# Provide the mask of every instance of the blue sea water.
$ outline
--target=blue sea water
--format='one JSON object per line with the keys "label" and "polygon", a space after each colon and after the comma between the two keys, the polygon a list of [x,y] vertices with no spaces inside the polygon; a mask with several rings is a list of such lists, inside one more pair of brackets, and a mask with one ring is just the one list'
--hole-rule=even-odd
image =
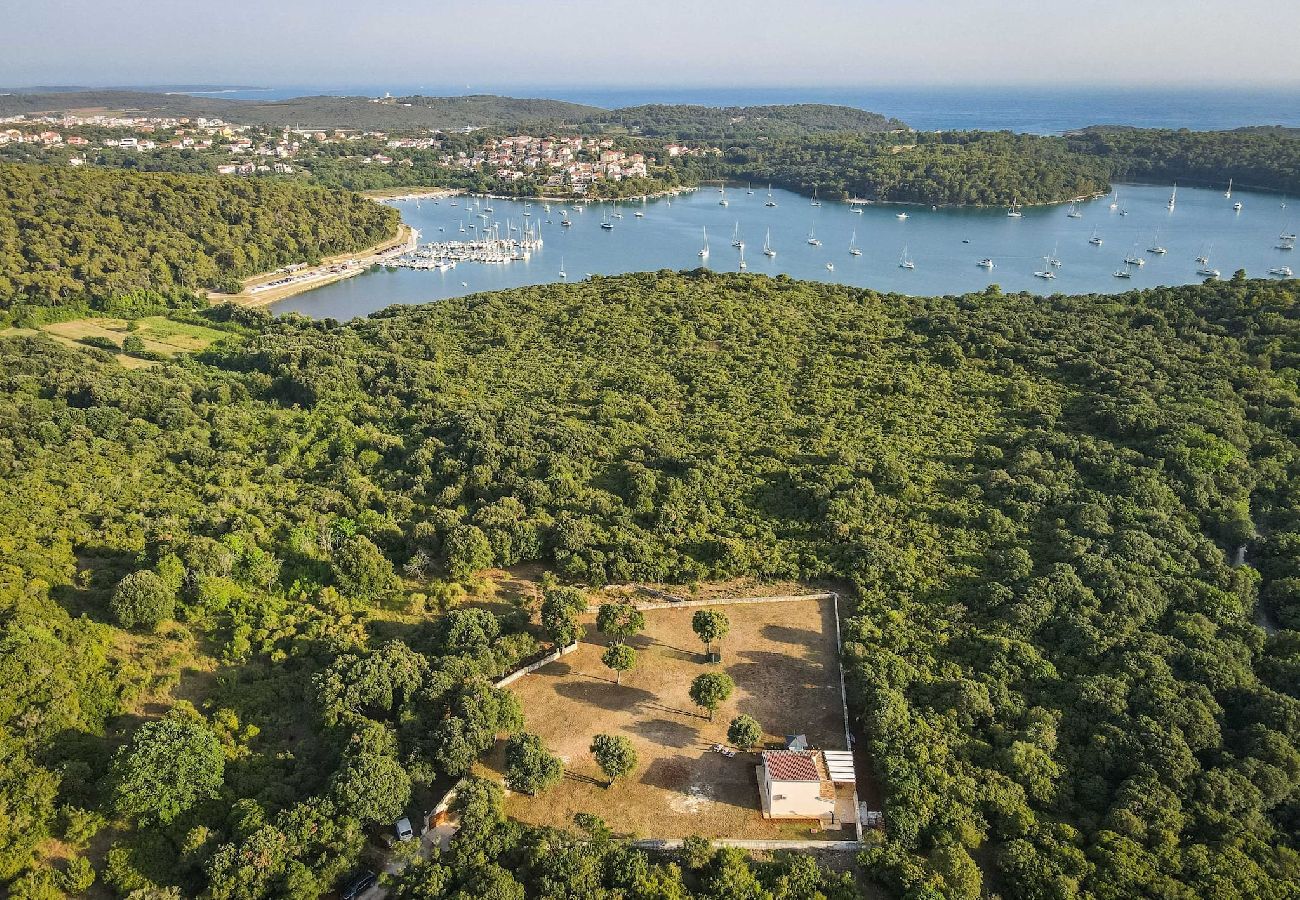
{"label": "blue sea water", "polygon": [[1300,85],[1288,88],[1218,88],[1214,89],[1042,87],[769,87],[629,88],[527,85],[462,85],[374,84],[370,85],[304,85],[254,89],[210,90],[201,95],[234,99],[275,100],[307,95],[366,96],[421,94],[439,96],[492,93],[510,96],[566,100],[607,108],[654,103],[682,103],[720,106],[793,103],[823,103],[847,105],[895,117],[920,130],[1007,130],[1025,133],[1054,134],[1095,124],[1124,124],[1143,127],[1213,130],[1255,125],[1282,125],[1300,128]]}

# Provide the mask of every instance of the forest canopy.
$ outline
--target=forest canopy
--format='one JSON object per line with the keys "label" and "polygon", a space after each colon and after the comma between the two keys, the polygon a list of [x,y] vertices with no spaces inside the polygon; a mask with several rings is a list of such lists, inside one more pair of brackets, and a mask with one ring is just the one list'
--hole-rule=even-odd
{"label": "forest canopy", "polygon": [[[495,614],[459,602],[476,570],[536,560],[569,585],[731,578],[825,580],[846,586],[844,633],[851,711],[884,792],[885,823],[858,860],[885,895],[912,898],[1291,898],[1300,875],[1300,493],[1300,297],[1296,284],[1236,280],[1107,296],[972,295],[917,299],[835,285],[703,272],[647,273],[520,289],[386,311],[351,323],[266,318],[228,309],[246,331],[195,359],[136,372],[33,335],[0,342],[0,880],[31,894],[97,878],[119,895],[164,889],[238,899],[323,893],[358,861],[369,827],[388,824],[407,799],[462,775],[499,734],[519,731],[519,707],[489,680],[555,638],[528,607]],[[690,845],[672,864],[625,848],[592,816],[568,833],[504,821],[495,787],[472,782],[462,801],[465,827],[449,855],[408,868],[395,896],[855,897],[856,887],[795,856],[764,865]],[[195,750],[161,796],[144,794],[171,745]],[[551,583],[541,609],[571,609],[575,590]],[[221,676],[196,677],[201,646]]]}
{"label": "forest canopy", "polygon": [[395,236],[398,213],[352,193],[289,182],[166,174],[129,173],[121,170],[0,164],[0,322],[24,307],[59,307],[110,312],[192,304],[197,293],[235,288],[239,279],[292,263],[318,261],[321,257],[362,249]]}

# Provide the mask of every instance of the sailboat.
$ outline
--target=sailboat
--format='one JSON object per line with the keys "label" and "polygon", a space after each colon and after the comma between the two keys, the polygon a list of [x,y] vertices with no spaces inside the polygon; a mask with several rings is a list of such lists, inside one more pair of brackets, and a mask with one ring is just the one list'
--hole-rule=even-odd
{"label": "sailboat", "polygon": [[732,247],[743,249],[744,243],[740,235],[740,230],[739,223],[737,220],[733,233],[733,239],[731,243]]}
{"label": "sailboat", "polygon": [[753,195],[754,193],[753,189],[751,184],[747,183],[747,192],[746,190],[747,195]]}
{"label": "sailboat", "polygon": [[1177,185],[1175,181],[1171,195],[1167,203],[1167,207],[1171,210],[1175,208],[1176,203]]}
{"label": "sailboat", "polygon": [[1293,277],[1293,272],[1289,266],[1279,266],[1270,269],[1268,274],[1284,278],[1288,278]]}
{"label": "sailboat", "polygon": [[1158,255],[1165,255],[1167,252],[1166,248],[1159,244],[1159,229],[1157,229],[1152,244],[1146,252]]}
{"label": "sailboat", "polygon": [[763,253],[770,258],[777,256],[775,249],[771,246],[770,239],[770,227],[766,234],[763,249]]}
{"label": "sailboat", "polygon": [[858,256],[862,255],[862,251],[856,245],[856,230],[854,230],[851,236],[851,240],[849,250],[850,255],[854,256]]}
{"label": "sailboat", "polygon": [[634,215],[637,218],[645,218],[645,210],[647,201],[647,197],[642,197],[642,208],[636,211]]}
{"label": "sailboat", "polygon": [[817,189],[817,185],[814,188],[814,194],[811,202],[811,206],[816,207],[820,207],[821,203],[818,198]]}
{"label": "sailboat", "polygon": [[739,246],[739,261],[738,266],[741,271],[747,269],[747,264],[744,257],[744,246],[742,242]]}
{"label": "sailboat", "polygon": [[719,205],[725,207],[729,205],[728,201],[725,195],[725,184],[720,186],[719,190],[722,195],[719,201]]}
{"label": "sailboat", "polygon": [[1073,218],[1078,218],[1082,217],[1082,213],[1077,209],[1077,202],[1072,200],[1066,217]]}
{"label": "sailboat", "polygon": [[1033,273],[1035,277],[1051,280],[1057,276],[1052,269],[1052,258],[1050,255],[1044,257],[1045,264],[1044,268]]}
{"label": "sailboat", "polygon": [[1197,274],[1209,278],[1218,278],[1220,275],[1220,271],[1211,267],[1209,261],[1209,255],[1212,250],[1212,244],[1209,250],[1204,256],[1200,257],[1198,261],[1202,263],[1201,267],[1197,270]]}
{"label": "sailboat", "polygon": [[1099,236],[1097,227],[1095,225],[1092,235],[1089,240],[1089,243],[1095,246],[1101,246],[1104,240]]}
{"label": "sailboat", "polygon": [[1057,254],[1059,249],[1059,243],[1054,249],[1051,255],[1047,259],[1049,266],[1053,268],[1061,268],[1062,263]]}
{"label": "sailboat", "polygon": [[569,216],[569,211],[566,206],[562,211],[561,227],[569,227],[573,224]]}
{"label": "sailboat", "polygon": [[827,262],[826,267],[828,271],[834,271],[834,263],[832,262]]}
{"label": "sailboat", "polygon": [[1230,178],[1229,183],[1223,197],[1227,198],[1225,199],[1230,199],[1232,195],[1232,190],[1233,180],[1234,179]]}
{"label": "sailboat", "polygon": [[1145,265],[1146,260],[1139,255],[1136,242],[1131,253],[1126,259],[1125,257],[1125,263],[1131,265],[1140,267]]}
{"label": "sailboat", "polygon": [[908,248],[905,246],[900,256],[899,267],[910,270],[915,269],[914,261],[908,256]]}
{"label": "sailboat", "polygon": [[605,230],[613,230],[614,224],[609,220],[608,213],[605,213],[600,227]]}
{"label": "sailboat", "polygon": [[561,279],[567,279],[567,272],[565,267],[564,261],[562,257],[561,265],[558,274]]}
{"label": "sailboat", "polygon": [[1232,207],[1234,211],[1239,212],[1243,209],[1243,204],[1239,201],[1234,203]]}
{"label": "sailboat", "polygon": [[773,197],[771,188],[771,184],[769,183],[767,195],[767,199],[765,203],[765,207],[776,207],[777,205]]}
{"label": "sailboat", "polygon": [[1132,279],[1132,272],[1129,264],[1125,263],[1124,268],[1113,273],[1115,278]]}
{"label": "sailboat", "polygon": [[815,237],[815,229],[810,229],[809,236],[807,240],[807,244],[814,246],[821,246],[821,240]]}
{"label": "sailboat", "polygon": [[851,202],[851,212],[858,215],[862,215],[864,211],[863,212],[862,202],[855,196]]}
{"label": "sailboat", "polygon": [[698,256],[702,259],[708,259],[710,252],[707,237],[707,229],[706,226],[703,230],[703,243],[702,247],[698,253]]}
{"label": "sailboat", "polygon": [[1008,210],[1007,217],[1020,218],[1024,216],[1017,201],[1013,199],[1013,204]]}
{"label": "sailboat", "polygon": [[1113,192],[1111,202],[1109,206],[1110,210],[1116,210],[1118,207],[1118,193],[1117,189]]}

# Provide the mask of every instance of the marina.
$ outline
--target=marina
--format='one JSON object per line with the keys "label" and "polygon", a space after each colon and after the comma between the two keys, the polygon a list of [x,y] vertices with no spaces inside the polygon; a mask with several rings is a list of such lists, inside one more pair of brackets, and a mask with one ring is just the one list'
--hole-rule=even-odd
{"label": "marina", "polygon": [[[549,202],[463,196],[440,202],[389,201],[422,236],[420,246],[399,259],[270,305],[273,311],[346,319],[396,304],[420,303],[477,292],[635,271],[697,268],[825,281],[915,295],[967,293],[996,283],[1005,291],[1081,294],[1200,282],[1216,271],[1225,279],[1241,268],[1253,277],[1284,278],[1292,260],[1300,206],[1281,196],[1247,191],[1237,184],[1226,199],[1226,181],[1213,189],[1180,185],[1172,207],[1173,185],[1117,184],[1117,194],[1056,205],[994,208],[938,208],[820,199],[821,206],[811,207],[811,198],[758,184],[750,195],[742,184],[728,188],[725,208],[716,189],[633,202]],[[727,239],[711,243],[709,232]]]}

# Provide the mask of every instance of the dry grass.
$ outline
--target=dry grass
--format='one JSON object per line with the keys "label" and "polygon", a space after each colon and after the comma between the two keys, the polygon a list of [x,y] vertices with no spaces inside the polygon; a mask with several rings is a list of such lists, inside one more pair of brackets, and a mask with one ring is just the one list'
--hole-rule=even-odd
{"label": "dry grass", "polygon": [[[511,685],[521,700],[528,730],[535,732],[565,761],[566,776],[559,786],[539,798],[510,795],[507,808],[512,817],[535,824],[568,825],[577,811],[597,812],[619,833],[663,839],[693,835],[755,839],[842,838],[841,830],[813,834],[811,822],[767,821],[760,816],[754,754],[741,753],[731,760],[709,750],[714,743],[725,743],[726,726],[735,715],[748,712],[764,726],[767,746],[779,746],[785,733],[806,733],[812,745],[836,750],[844,744],[832,606],[829,600],[725,606],[732,630],[723,643],[721,666],[708,665],[689,623],[694,610],[668,608],[647,612],[647,631],[632,642],[640,659],[619,685],[599,661],[605,643],[591,626],[578,650]],[[608,789],[588,750],[592,736],[600,732],[622,734],[635,745],[640,760],[634,773]],[[696,675],[721,668],[738,685],[734,694],[710,722],[689,700],[689,684]],[[496,756],[479,768],[482,775],[501,777],[500,747]]]}

